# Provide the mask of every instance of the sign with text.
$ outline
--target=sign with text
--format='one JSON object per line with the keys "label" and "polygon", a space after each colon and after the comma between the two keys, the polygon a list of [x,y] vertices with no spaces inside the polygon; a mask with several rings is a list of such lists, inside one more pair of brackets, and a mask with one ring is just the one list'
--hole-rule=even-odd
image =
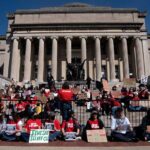
{"label": "sign with text", "polygon": [[124,86],[129,87],[136,87],[136,79],[134,78],[126,78],[122,81],[124,82]]}
{"label": "sign with text", "polygon": [[50,131],[54,131],[54,123],[45,123],[45,129],[48,129]]}
{"label": "sign with text", "polygon": [[72,141],[76,140],[76,132],[66,132],[65,139],[65,141]]}
{"label": "sign with text", "polygon": [[49,130],[45,129],[38,129],[34,130],[31,130],[30,133],[29,143],[48,143],[49,139]]}
{"label": "sign with text", "polygon": [[99,129],[97,130],[88,130],[86,131],[87,135],[87,138],[88,142],[107,142],[107,138],[105,129]]}

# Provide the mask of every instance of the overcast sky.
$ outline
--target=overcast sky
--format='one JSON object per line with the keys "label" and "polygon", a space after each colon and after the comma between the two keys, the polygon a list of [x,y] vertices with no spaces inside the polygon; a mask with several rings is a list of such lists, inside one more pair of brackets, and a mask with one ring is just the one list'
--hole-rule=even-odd
{"label": "overcast sky", "polygon": [[150,34],[150,0],[76,0],[78,1],[70,0],[0,0],[0,35],[5,35],[5,34],[7,30],[7,21],[6,14],[9,12],[13,12],[17,10],[18,9],[29,9],[45,7],[62,6],[67,3],[78,2],[87,3],[96,6],[108,6],[116,8],[136,8],[142,11],[147,11],[146,26],[147,24],[148,31]]}

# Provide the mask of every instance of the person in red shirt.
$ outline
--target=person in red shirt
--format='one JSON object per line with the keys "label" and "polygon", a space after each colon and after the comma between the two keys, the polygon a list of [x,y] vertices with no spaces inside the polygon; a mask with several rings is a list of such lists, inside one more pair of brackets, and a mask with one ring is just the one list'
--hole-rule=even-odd
{"label": "person in red shirt", "polygon": [[87,122],[86,126],[86,130],[90,130],[99,129],[103,129],[104,127],[104,125],[101,119],[98,118],[98,112],[96,111],[92,111],[91,115],[88,121]]}
{"label": "person in red shirt", "polygon": [[74,112],[72,111],[71,110],[68,116],[68,119],[67,120],[63,120],[62,125],[62,131],[64,138],[65,139],[66,139],[67,133],[70,132],[76,132],[76,136],[79,136],[80,131],[79,126],[79,124],[76,118],[74,118]]}
{"label": "person in red shirt", "polygon": [[60,137],[61,133],[61,128],[59,120],[55,119],[55,113],[54,112],[50,112],[48,120],[46,120],[44,127],[45,129],[49,129],[50,133],[49,137],[49,141],[53,141]]}
{"label": "person in red shirt", "polygon": [[138,92],[134,92],[133,97],[130,102],[129,109],[129,110],[134,111],[139,111],[145,109],[144,107],[140,105],[140,98],[138,96]]}
{"label": "person in red shirt", "polygon": [[98,111],[97,111],[94,109],[91,113],[91,115],[87,122],[85,127],[83,131],[82,138],[83,140],[87,141],[87,138],[86,131],[89,130],[103,129],[104,128],[104,124],[102,120],[99,118]]}
{"label": "person in red shirt", "polygon": [[24,128],[26,131],[27,132],[22,132],[21,135],[21,139],[26,142],[29,142],[30,131],[34,129],[41,129],[42,128],[42,124],[41,119],[37,119],[37,115],[36,117],[33,113],[33,115],[31,115],[29,119],[27,121],[24,127]]}
{"label": "person in red shirt", "polygon": [[15,106],[17,114],[21,117],[20,118],[24,117],[25,109],[25,103],[23,101],[19,100],[19,101]]}
{"label": "person in red shirt", "polygon": [[65,82],[62,87],[63,88],[58,91],[58,96],[61,102],[61,111],[63,120],[66,120],[68,118],[69,112],[70,110],[71,112],[72,108],[71,102],[73,99],[73,93],[71,89],[69,88],[69,84],[66,82]]}

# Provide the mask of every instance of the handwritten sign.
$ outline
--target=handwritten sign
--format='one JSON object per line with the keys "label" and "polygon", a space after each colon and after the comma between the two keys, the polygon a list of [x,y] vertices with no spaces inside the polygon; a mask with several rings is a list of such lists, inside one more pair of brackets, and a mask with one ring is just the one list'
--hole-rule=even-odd
{"label": "handwritten sign", "polygon": [[87,138],[88,142],[107,142],[106,132],[105,129],[99,129],[97,130],[88,130],[86,131],[87,135]]}
{"label": "handwritten sign", "polygon": [[124,82],[124,86],[129,87],[136,87],[136,79],[134,78],[126,78],[122,81]]}
{"label": "handwritten sign", "polygon": [[34,130],[31,130],[30,133],[29,143],[48,143],[49,139],[49,130],[45,129],[38,129]]}

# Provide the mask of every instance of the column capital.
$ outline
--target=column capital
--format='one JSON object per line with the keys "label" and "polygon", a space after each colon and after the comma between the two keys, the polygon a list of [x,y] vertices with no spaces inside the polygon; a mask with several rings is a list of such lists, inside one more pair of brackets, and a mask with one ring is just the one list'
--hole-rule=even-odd
{"label": "column capital", "polygon": [[147,36],[141,36],[140,39],[143,40],[148,40]]}
{"label": "column capital", "polygon": [[135,36],[132,38],[137,39],[141,39],[141,36]]}
{"label": "column capital", "polygon": [[80,39],[87,39],[87,36],[79,36]]}
{"label": "column capital", "polygon": [[53,39],[57,39],[56,40],[60,37],[56,36],[52,36],[49,38]]}
{"label": "column capital", "polygon": [[96,38],[100,39],[103,37],[101,36],[94,36],[94,39],[98,39]]}
{"label": "column capital", "polygon": [[41,39],[45,40],[45,37],[41,36],[40,36],[38,37],[37,38],[37,39]]}
{"label": "column capital", "polygon": [[66,36],[64,37],[66,41],[68,39],[73,39],[73,36]]}
{"label": "column capital", "polygon": [[12,40],[17,39],[15,40],[19,40],[19,37],[14,36],[10,39]]}
{"label": "column capital", "polygon": [[129,37],[127,36],[124,35],[120,36],[120,39],[124,39],[123,38],[127,39]]}
{"label": "column capital", "polygon": [[32,37],[30,37],[27,36],[23,38],[25,39],[28,40],[26,39],[32,40]]}
{"label": "column capital", "polygon": [[108,38],[106,39],[110,39],[110,38],[114,39],[116,37],[112,35],[110,35],[106,37]]}

